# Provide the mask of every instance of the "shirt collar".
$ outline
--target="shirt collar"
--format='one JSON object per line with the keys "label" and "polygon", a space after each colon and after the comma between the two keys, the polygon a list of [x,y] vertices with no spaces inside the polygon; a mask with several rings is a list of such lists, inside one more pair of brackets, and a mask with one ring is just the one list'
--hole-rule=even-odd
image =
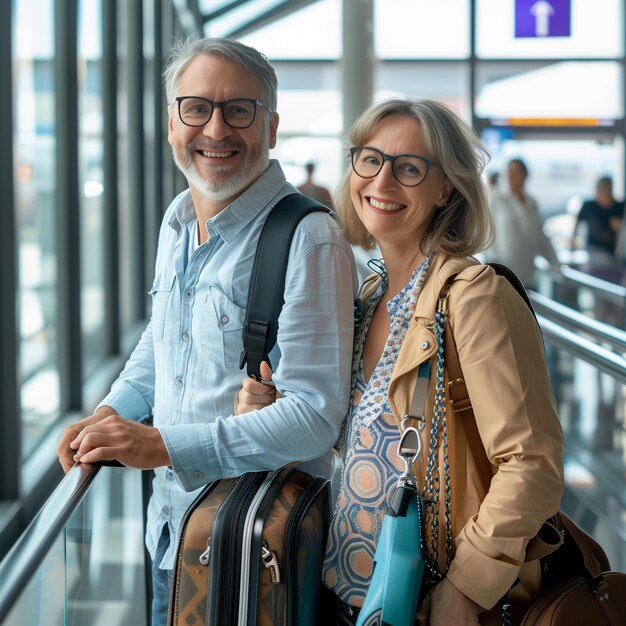
{"label": "shirt collar", "polygon": [[[206,222],[208,232],[218,234],[225,242],[229,242],[265,208],[284,186],[286,179],[278,161],[272,159],[267,169],[262,173],[260,177],[229,205],[217,215]],[[168,224],[180,234],[181,227],[196,217],[194,206],[190,191],[186,190],[176,198],[176,205],[174,215]]]}

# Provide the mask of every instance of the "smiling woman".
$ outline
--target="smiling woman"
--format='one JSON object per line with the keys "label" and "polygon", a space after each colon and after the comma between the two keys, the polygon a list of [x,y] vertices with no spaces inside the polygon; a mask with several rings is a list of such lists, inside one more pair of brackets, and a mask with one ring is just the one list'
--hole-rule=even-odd
{"label": "smiling woman", "polygon": [[[417,156],[428,164],[423,181],[416,186],[414,200],[422,197],[426,189],[433,191],[433,186],[444,185],[440,190],[443,194],[436,204],[445,209],[432,214],[429,235],[430,246],[440,247],[446,253],[464,255],[473,254],[489,245],[493,236],[492,219],[486,203],[486,192],[480,176],[487,159],[484,149],[473,131],[445,105],[433,100],[391,99],[373,106],[356,121],[351,133],[352,146],[367,146],[381,151],[384,145],[375,143],[383,140],[391,145],[390,154]],[[360,184],[349,168],[344,174],[337,189],[338,207],[346,207],[340,214],[342,223],[353,243],[367,249],[375,245],[375,237],[368,231],[353,208],[352,190]],[[385,168],[383,160],[378,176],[382,179],[377,184],[384,188],[385,182],[397,167]],[[409,199],[411,186],[397,185],[396,193]],[[456,146],[466,146],[464,151]]]}
{"label": "smiling woman", "polygon": [[[526,544],[558,509],[563,486],[562,437],[537,324],[513,287],[470,256],[490,243],[493,227],[481,174],[487,156],[471,128],[444,105],[432,100],[392,99],[366,109],[351,131],[351,163],[339,186],[335,205],[350,242],[366,247],[377,244],[382,254],[377,275],[368,277],[361,288],[352,364],[351,404],[337,445],[343,461],[342,478],[324,560],[323,580],[329,591],[327,623],[338,624],[376,624],[379,597],[368,593],[383,536],[383,523],[395,504],[393,486],[404,477],[402,463],[396,452],[403,432],[418,427],[423,453],[414,459],[412,479],[425,502],[421,550],[426,568],[425,585],[408,588],[403,606],[422,600],[415,623],[445,626],[489,624],[516,623],[540,590],[538,560],[524,564]],[[270,402],[271,397],[260,382],[245,380],[240,397],[240,413]],[[466,388],[475,416],[457,415],[451,400],[450,380]],[[462,377],[446,372],[449,344],[457,348]],[[407,625],[412,624],[414,615],[409,611]],[[506,608],[500,600],[508,593]]]}
{"label": "smiling woman", "polygon": [[[406,116],[393,114],[380,121],[371,137],[366,148],[357,147],[352,149],[352,166],[354,173],[350,180],[351,197],[355,212],[363,226],[376,239],[383,254],[402,254],[413,247],[415,255],[422,255],[423,251],[411,243],[422,240],[437,210],[445,207],[452,192],[450,181],[436,168],[428,168],[433,159],[417,155],[426,153],[419,122]],[[390,156],[386,151],[390,152],[397,156]]]}

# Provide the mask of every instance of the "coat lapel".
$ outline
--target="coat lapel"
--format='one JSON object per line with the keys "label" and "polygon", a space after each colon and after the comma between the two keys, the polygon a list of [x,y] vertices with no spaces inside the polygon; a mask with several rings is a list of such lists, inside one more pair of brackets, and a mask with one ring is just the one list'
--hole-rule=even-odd
{"label": "coat lapel", "polygon": [[[434,357],[438,348],[434,331],[434,318],[440,292],[448,277],[476,263],[476,261],[461,257],[452,257],[440,253],[433,256],[431,266],[416,303],[416,308],[398,355],[390,383],[388,394],[394,415],[399,422],[408,413],[418,366],[423,362]],[[398,398],[402,405],[394,405],[393,398]]]}

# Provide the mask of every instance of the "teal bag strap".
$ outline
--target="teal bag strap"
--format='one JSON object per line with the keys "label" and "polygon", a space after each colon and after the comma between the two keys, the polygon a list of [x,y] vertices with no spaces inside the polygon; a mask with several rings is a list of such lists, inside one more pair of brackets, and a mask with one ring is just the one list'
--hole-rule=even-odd
{"label": "teal bag strap", "polygon": [[429,360],[418,368],[415,388],[409,413],[402,421],[403,432],[398,447],[398,454],[404,461],[404,471],[399,478],[390,508],[384,518],[374,557],[374,571],[363,607],[359,613],[356,626],[378,626],[385,624],[392,626],[412,626],[417,612],[425,569],[422,532],[423,524],[423,507],[412,468],[421,452],[422,446],[420,434],[415,426],[406,426],[409,418],[421,419],[423,425],[431,368]]}

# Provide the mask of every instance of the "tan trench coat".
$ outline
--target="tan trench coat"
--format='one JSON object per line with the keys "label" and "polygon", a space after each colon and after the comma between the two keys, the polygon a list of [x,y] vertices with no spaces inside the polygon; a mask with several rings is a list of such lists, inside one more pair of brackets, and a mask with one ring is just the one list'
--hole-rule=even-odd
{"label": "tan trench coat", "polygon": [[[547,368],[540,333],[529,309],[506,279],[496,275],[493,269],[470,258],[450,257],[440,253],[434,256],[395,366],[389,388],[389,400],[398,423],[409,412],[418,364],[435,356],[436,348],[433,321],[440,292],[449,275],[458,273],[449,294],[449,319],[484,451],[470,450],[463,426],[447,407],[449,453],[451,472],[452,535],[455,542],[455,555],[447,575],[457,588],[488,611],[480,616],[481,624],[501,624],[500,600],[519,577],[520,581],[508,594],[516,617],[539,593],[539,561],[524,563],[527,543],[534,537],[544,521],[558,510],[563,489],[563,438]],[[432,408],[429,409],[423,436],[425,451],[415,465],[418,482],[423,488]],[[441,568],[445,543],[442,494],[441,503],[439,550]],[[434,379],[432,375],[428,407],[433,407]]]}

